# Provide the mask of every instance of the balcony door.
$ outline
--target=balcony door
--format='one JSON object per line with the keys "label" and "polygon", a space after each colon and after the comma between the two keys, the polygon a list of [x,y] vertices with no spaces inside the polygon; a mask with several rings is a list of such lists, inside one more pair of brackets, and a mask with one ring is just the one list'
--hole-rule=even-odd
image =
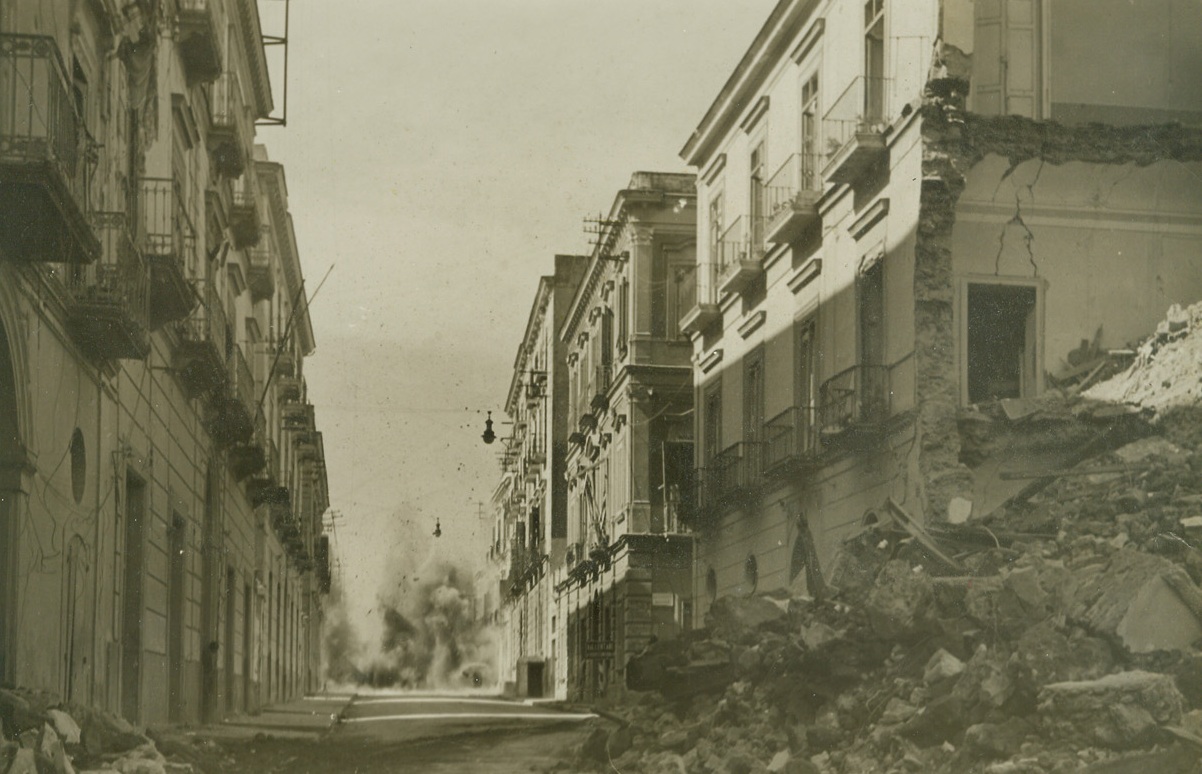
{"label": "balcony door", "polygon": [[761,140],[755,144],[749,158],[750,174],[749,184],[750,196],[749,210],[750,218],[750,230],[751,248],[754,255],[762,251],[764,240],[765,222],[765,171],[764,144]]}
{"label": "balcony door", "polygon": [[857,414],[861,420],[871,420],[884,405],[884,385],[880,367],[884,364],[885,334],[883,280],[883,260],[878,260],[861,272],[857,285],[859,352],[859,375],[856,391],[860,399]]}
{"label": "balcony door", "polygon": [[885,40],[885,0],[866,0],[865,5],[864,72],[865,78],[863,123],[869,125],[879,122],[884,117]]}
{"label": "balcony door", "polygon": [[761,444],[764,439],[764,349],[760,347],[750,353],[744,360],[744,452],[744,467],[745,483],[749,483],[758,477]]}
{"label": "balcony door", "polygon": [[801,152],[799,190],[817,190],[817,171],[819,140],[819,124],[820,120],[818,98],[818,75],[814,74],[803,84],[801,100],[802,104],[800,150]]}

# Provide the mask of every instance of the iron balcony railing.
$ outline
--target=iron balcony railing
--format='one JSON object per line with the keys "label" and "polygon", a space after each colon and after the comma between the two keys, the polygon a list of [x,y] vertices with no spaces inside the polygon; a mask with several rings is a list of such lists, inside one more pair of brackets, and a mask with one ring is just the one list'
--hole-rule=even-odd
{"label": "iron balcony railing", "polygon": [[813,407],[793,407],[787,409],[765,423],[763,468],[765,472],[771,472],[791,463],[795,463],[814,456],[818,448]]}
{"label": "iron balcony railing", "polygon": [[224,307],[212,284],[205,284],[200,293],[202,301],[190,317],[180,322],[179,327],[182,338],[193,343],[206,343],[211,346],[219,359],[224,363],[227,359],[230,334]]}
{"label": "iron balcony railing", "polygon": [[737,270],[741,263],[751,260],[751,251],[744,219],[740,216],[733,221],[725,230],[716,244],[712,246],[714,262],[716,266],[719,279],[723,278],[731,272]]}
{"label": "iron balcony railing", "polygon": [[838,156],[844,147],[855,140],[857,134],[883,132],[889,120],[887,100],[890,80],[882,77],[857,76],[824,114],[823,129],[825,140],[825,154],[828,161]]}
{"label": "iron balcony railing", "polygon": [[255,381],[250,366],[240,346],[233,346],[228,360],[229,366],[229,379],[234,394],[237,399],[245,408],[250,416],[254,417],[257,411],[258,398]]}
{"label": "iron balcony railing", "polygon": [[793,153],[769,179],[764,189],[765,205],[765,217],[770,220],[792,205],[800,191],[821,191],[821,180],[817,168],[818,158],[812,153]]}
{"label": "iron balcony railing", "polygon": [[763,443],[758,441],[745,441],[733,444],[711,458],[698,473],[698,502],[700,509],[713,515],[738,507],[762,483],[763,465]]}
{"label": "iron balcony railing", "polygon": [[171,178],[142,178],[140,185],[140,195],[138,203],[141,218],[142,248],[147,255],[173,258],[185,276],[195,276],[197,263],[195,254],[196,238],[192,222],[185,209],[176,181]]}
{"label": "iron balcony railing", "polygon": [[[0,164],[52,164],[65,182],[79,184],[76,173],[80,160],[81,140],[85,133],[74,112],[71,83],[54,37],[35,35],[1,34],[0,39]],[[80,184],[75,192],[82,203],[83,190]]]}
{"label": "iron balcony railing", "polygon": [[134,245],[127,216],[124,212],[94,212],[89,215],[89,221],[101,245],[100,259],[95,263],[81,267],[69,275],[69,289],[76,303],[111,307],[118,310],[138,329],[145,332],[149,325],[149,275],[145,261]]}
{"label": "iron balcony railing", "polygon": [[857,365],[840,372],[823,383],[819,390],[818,420],[820,432],[826,435],[836,435],[847,430],[882,424],[889,417],[891,410],[891,396],[888,367],[884,365]]}

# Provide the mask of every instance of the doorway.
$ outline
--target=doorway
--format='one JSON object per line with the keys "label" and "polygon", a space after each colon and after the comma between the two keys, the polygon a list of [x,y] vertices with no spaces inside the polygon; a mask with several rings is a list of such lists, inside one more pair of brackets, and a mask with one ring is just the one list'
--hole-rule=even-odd
{"label": "doorway", "polygon": [[139,722],[141,715],[142,640],[144,600],[144,563],[146,504],[146,481],[128,471],[126,475],[124,569],[122,586],[121,689],[121,711],[124,718],[133,723]]}
{"label": "doorway", "polygon": [[185,561],[186,531],[186,520],[174,512],[169,531],[169,590],[168,639],[168,703],[170,720],[175,723],[183,722],[185,718],[184,651],[185,625],[184,617],[186,565]]}
{"label": "doorway", "polygon": [[235,569],[227,566],[224,598],[225,604],[225,626],[223,646],[224,650],[223,668],[224,672],[224,691],[225,695],[222,708],[224,712],[231,712],[235,707],[235,651],[234,647],[236,631],[236,604],[238,600]]}
{"label": "doorway", "polygon": [[527,663],[527,696],[530,698],[542,698],[544,695],[544,686],[545,666],[544,662],[538,661],[532,661]]}
{"label": "doorway", "polygon": [[1030,397],[1038,393],[1039,383],[1037,302],[1039,293],[1036,286],[1028,284],[968,283],[964,306],[963,382],[968,403],[1000,399]]}

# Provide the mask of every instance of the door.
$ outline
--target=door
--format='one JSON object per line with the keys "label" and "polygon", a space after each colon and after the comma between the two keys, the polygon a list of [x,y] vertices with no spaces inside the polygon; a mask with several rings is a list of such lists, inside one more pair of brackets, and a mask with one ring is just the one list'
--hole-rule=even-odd
{"label": "door", "polygon": [[186,699],[184,665],[185,622],[184,618],[186,565],[185,560],[186,536],[186,521],[177,512],[173,515],[169,533],[169,589],[168,634],[168,703],[170,720],[177,723],[185,721]]}
{"label": "door", "polygon": [[235,662],[236,606],[237,599],[236,576],[233,567],[227,567],[224,599],[225,603],[225,628],[222,646],[224,653],[223,665],[224,675],[224,699],[222,707],[225,712],[232,712],[235,707]]}
{"label": "door", "polygon": [[146,486],[142,480],[131,474],[126,475],[126,491],[124,542],[124,566],[121,603],[122,607],[121,709],[123,717],[134,724],[141,720],[142,641],[144,597],[143,585],[144,573],[145,519]]}

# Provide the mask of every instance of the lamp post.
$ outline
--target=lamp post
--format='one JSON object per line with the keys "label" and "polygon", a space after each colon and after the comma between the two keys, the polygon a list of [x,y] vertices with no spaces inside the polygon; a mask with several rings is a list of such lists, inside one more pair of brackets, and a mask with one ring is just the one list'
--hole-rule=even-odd
{"label": "lamp post", "polygon": [[481,436],[481,437],[485,444],[491,444],[496,440],[496,435],[493,429],[493,421],[491,418],[491,411],[489,411],[486,420],[485,429]]}

